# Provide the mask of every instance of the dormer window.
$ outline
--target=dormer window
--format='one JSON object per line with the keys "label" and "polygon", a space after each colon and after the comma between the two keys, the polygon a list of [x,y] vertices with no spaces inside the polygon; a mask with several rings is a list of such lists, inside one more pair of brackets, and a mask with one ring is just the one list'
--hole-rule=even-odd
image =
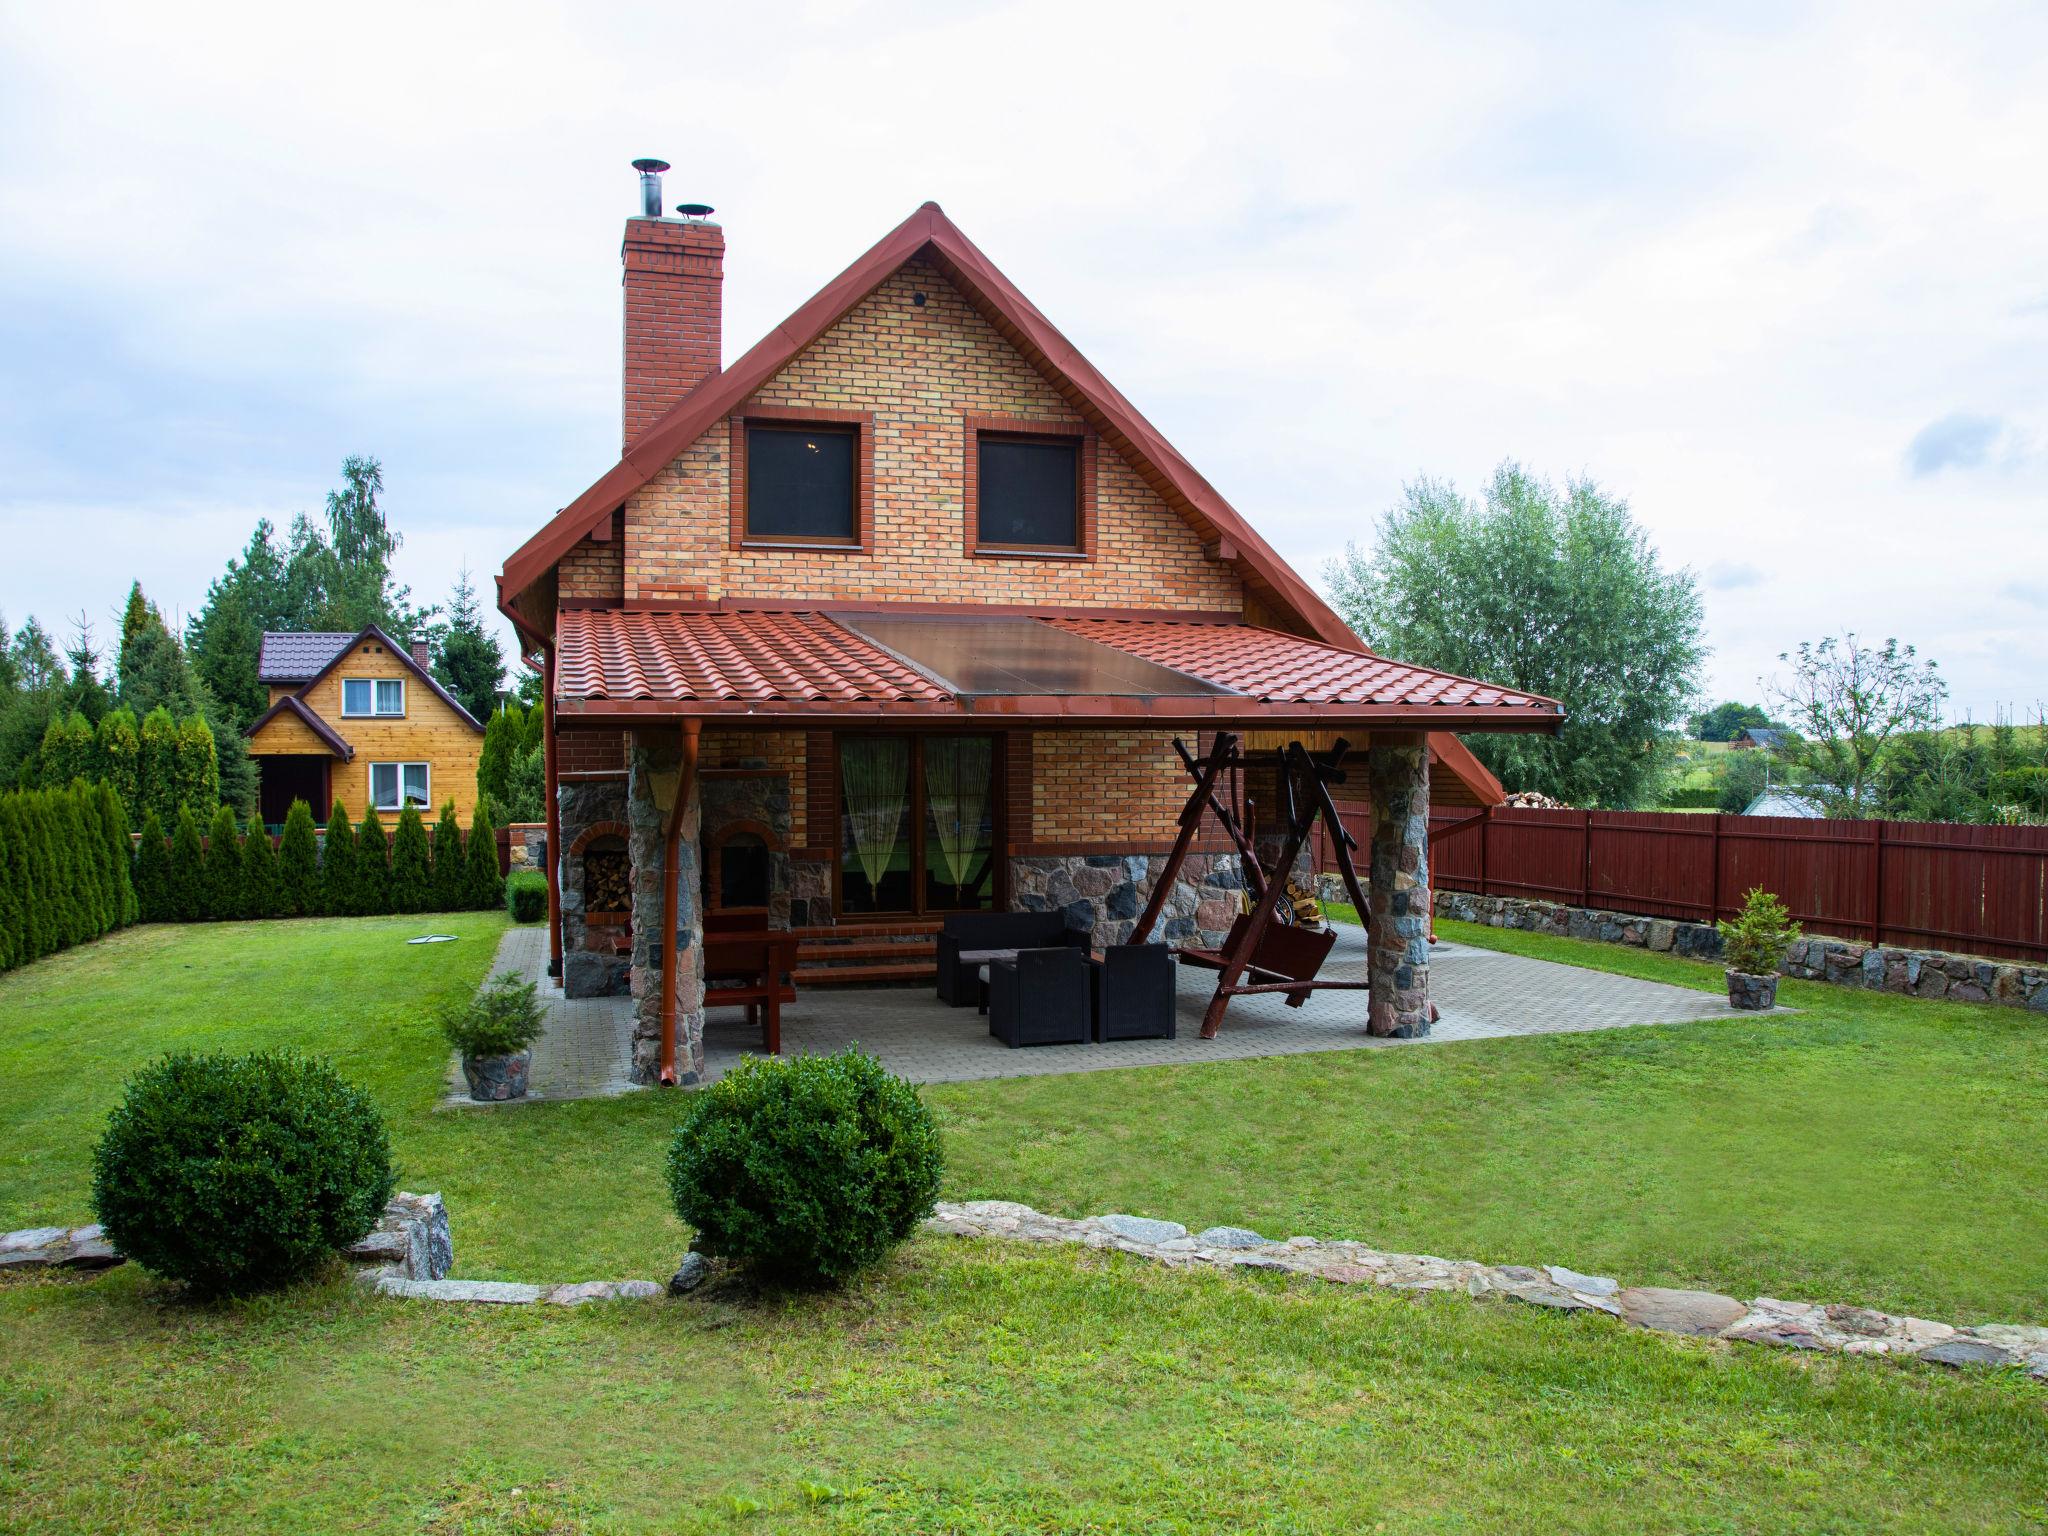
{"label": "dormer window", "polygon": [[865,554],[873,547],[874,419],[868,412],[757,405],[731,417],[731,537],[734,548],[757,547]]}
{"label": "dormer window", "polygon": [[968,551],[979,555],[1083,559],[1092,553],[1092,505],[1094,497],[1093,438],[1082,426],[971,416],[967,420],[966,508]]}
{"label": "dormer window", "polygon": [[858,461],[857,430],[848,426],[750,422],[746,429],[746,537],[794,543],[856,544],[859,540],[857,508]]}
{"label": "dormer window", "polygon": [[342,681],[342,713],[345,717],[400,718],[405,715],[405,684],[403,679],[372,679],[350,678]]}

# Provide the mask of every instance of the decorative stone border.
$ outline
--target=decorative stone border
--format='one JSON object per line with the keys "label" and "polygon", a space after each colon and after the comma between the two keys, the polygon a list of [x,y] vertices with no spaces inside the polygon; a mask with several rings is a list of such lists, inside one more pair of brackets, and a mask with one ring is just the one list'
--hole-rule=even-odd
{"label": "decorative stone border", "polygon": [[[440,1281],[452,1266],[452,1243],[446,1209],[440,1195],[399,1192],[388,1203],[374,1230],[342,1253],[345,1260],[373,1279],[389,1276],[411,1281]],[[49,1269],[102,1270],[127,1262],[105,1238],[99,1224],[74,1228],[42,1227],[0,1234],[0,1271]]]}
{"label": "decorative stone border", "polygon": [[[1780,970],[1788,977],[1895,994],[2022,1007],[2048,1014],[2048,966],[1977,958],[1940,951],[1906,949],[1814,936],[1787,945]],[[1433,897],[1437,916],[1482,925],[1629,946],[1706,960],[1720,959],[1723,941],[1711,925],[1526,899],[1438,890]]]}
{"label": "decorative stone border", "polygon": [[1661,1332],[1856,1355],[1889,1355],[1952,1366],[1970,1364],[2024,1369],[2032,1378],[2048,1382],[2048,1328],[1990,1324],[1966,1328],[1854,1306],[1757,1298],[1747,1303],[1716,1293],[1655,1287],[1624,1287],[1612,1278],[1584,1274],[1559,1266],[1492,1265],[1422,1255],[1383,1252],[1352,1241],[1323,1242],[1302,1235],[1275,1242],[1241,1227],[1214,1227],[1192,1235],[1178,1223],[1116,1213],[1076,1220],[1053,1217],[1012,1201],[940,1202],[924,1229],[936,1234],[1116,1250],[1172,1267],[1250,1268],[1299,1274],[1336,1284],[1370,1284],[1406,1291],[1461,1291],[1476,1298],[1494,1293],[1515,1301],[1562,1311],[1598,1311]]}

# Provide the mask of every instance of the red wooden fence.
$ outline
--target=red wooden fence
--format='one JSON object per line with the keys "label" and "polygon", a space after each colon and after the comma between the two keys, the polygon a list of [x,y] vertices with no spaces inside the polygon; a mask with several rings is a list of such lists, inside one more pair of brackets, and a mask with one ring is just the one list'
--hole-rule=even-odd
{"label": "red wooden fence", "polygon": [[[1877,821],[1847,821],[1673,813],[1449,808],[1431,814],[1433,884],[1439,888],[1520,897],[1694,921],[1732,916],[1751,887],[1762,886],[1783,899],[1803,927],[1822,934],[1902,947],[1938,948],[2020,959],[2048,959],[2048,828]],[[1364,847],[1370,820],[1347,809],[1346,825]]]}

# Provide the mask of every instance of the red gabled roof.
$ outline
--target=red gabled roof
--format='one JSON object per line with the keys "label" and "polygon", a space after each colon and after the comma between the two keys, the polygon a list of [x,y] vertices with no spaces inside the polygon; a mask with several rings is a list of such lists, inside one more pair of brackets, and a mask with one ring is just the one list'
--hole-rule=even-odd
{"label": "red gabled roof", "polygon": [[1219,494],[941,211],[928,201],[731,366],[705,379],[628,447],[622,459],[511,556],[498,578],[500,605],[530,634],[547,616],[513,613],[517,597],[711,427],[742,405],[788,363],[905,263],[926,252],[990,323],[1061,391],[1102,437],[1127,455],[1155,490],[1225,555],[1254,590],[1329,645],[1355,651],[1361,646],[1347,626]]}
{"label": "red gabled roof", "polygon": [[692,612],[566,609],[557,616],[556,719],[606,721],[652,716],[788,718],[820,723],[880,715],[1110,723],[1143,716],[1165,721],[1358,723],[1396,729],[1554,730],[1561,713],[1553,702],[1247,624],[1042,616],[1040,621],[1235,692],[1211,695],[985,694],[965,699],[930,670],[919,670],[819,611],[727,610]]}
{"label": "red gabled roof", "polygon": [[317,713],[296,694],[287,694],[261,716],[250,728],[247,734],[251,740],[273,719],[282,713],[289,713],[305,724],[343,761],[352,760],[354,747],[344,739]]}

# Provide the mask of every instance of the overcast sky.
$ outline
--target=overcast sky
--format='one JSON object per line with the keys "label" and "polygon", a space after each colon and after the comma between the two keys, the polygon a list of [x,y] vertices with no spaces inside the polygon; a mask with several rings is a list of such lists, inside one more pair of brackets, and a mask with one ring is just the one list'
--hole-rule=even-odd
{"label": "overcast sky", "polygon": [[57,625],[83,610],[105,630],[130,578],[185,614],[260,517],[317,511],[347,452],[381,457],[406,581],[436,599],[465,561],[480,577],[617,458],[620,222],[635,208],[634,156],[670,159],[669,199],[712,202],[727,233],[726,342],[734,357],[921,201],[933,197],[1306,575],[1427,473],[1475,491],[1506,456],[1554,477],[1585,473],[1627,499],[1669,562],[1698,571],[1707,601],[1715,695],[1745,698],[1792,643],[1845,627],[1917,643],[1977,719],[2048,695],[2048,5],[1382,5],[1022,4],[666,6],[120,6],[0,2],[0,611]]}

